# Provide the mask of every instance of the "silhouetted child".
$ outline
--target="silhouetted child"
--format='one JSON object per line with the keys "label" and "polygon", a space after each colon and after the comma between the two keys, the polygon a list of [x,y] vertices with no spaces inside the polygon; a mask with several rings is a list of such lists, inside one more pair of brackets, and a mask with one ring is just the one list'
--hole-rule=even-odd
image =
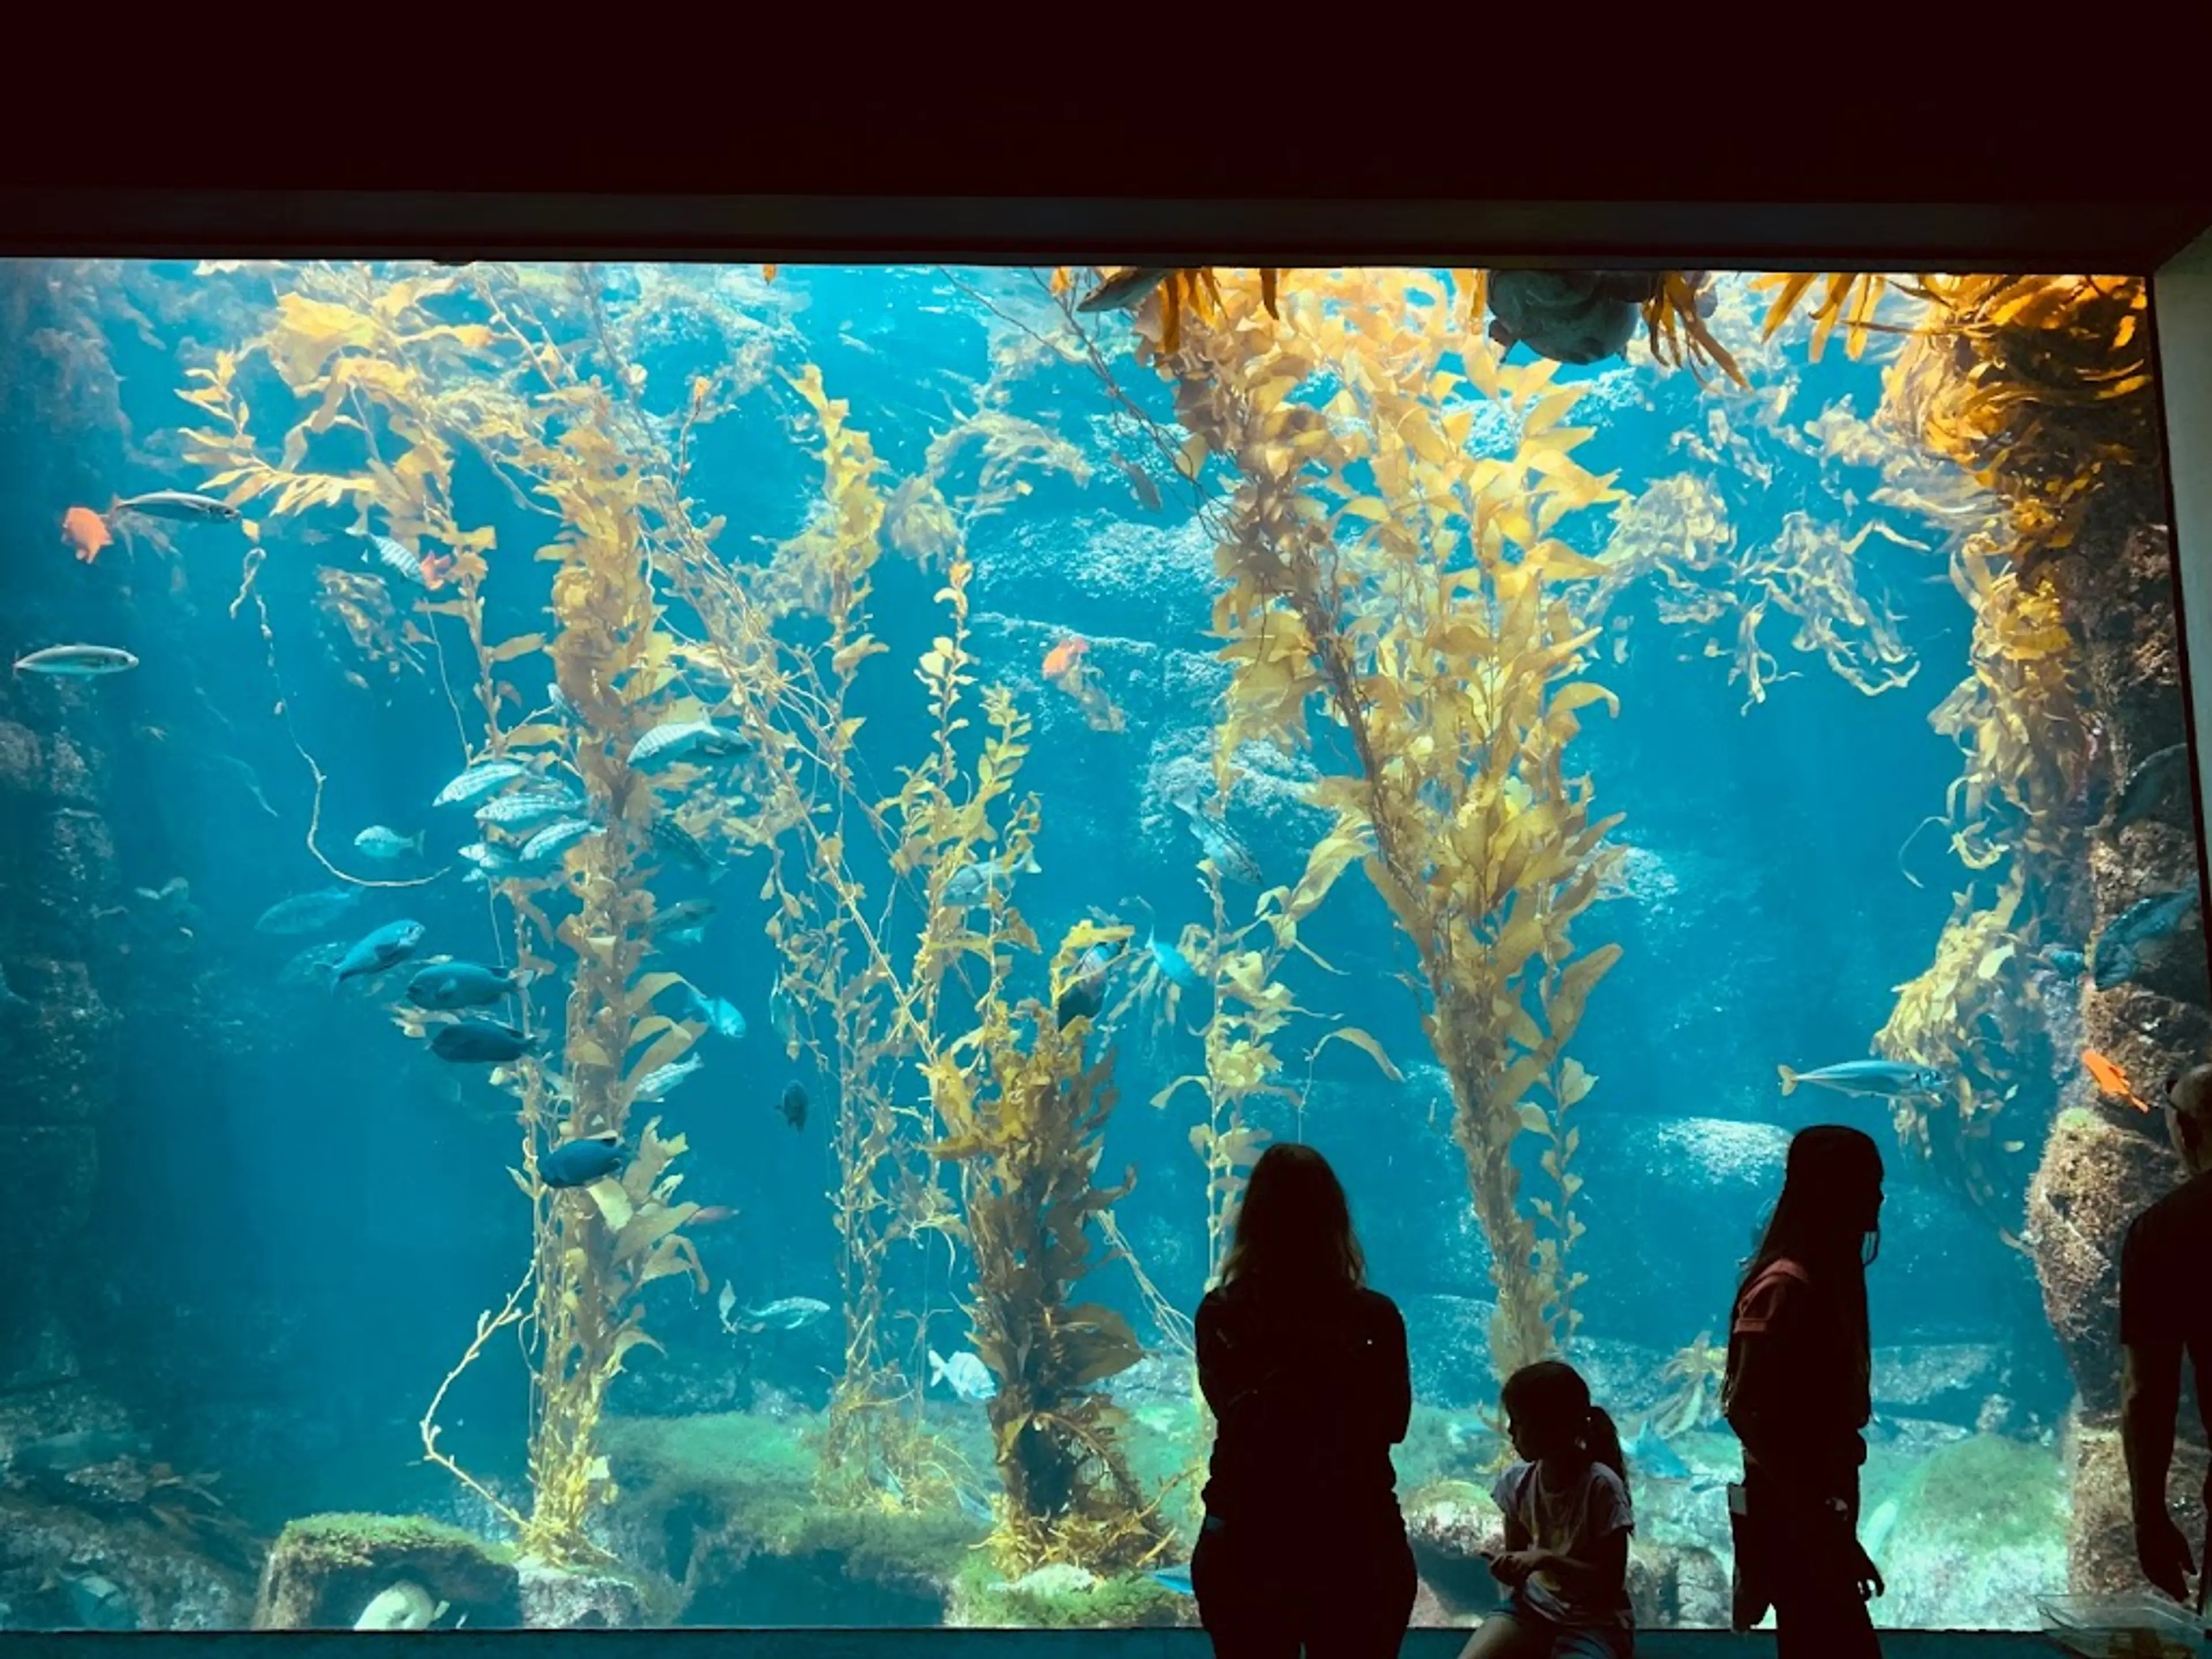
{"label": "silhouetted child", "polygon": [[1504,1551],[1492,1560],[1492,1574],[1511,1588],[1509,1607],[1484,1622],[1463,1650],[1462,1659],[1624,1659],[1633,1651],[1633,1621],[1626,1585],[1628,1543],[1633,1520],[1618,1432],[1608,1413],[1593,1405],[1586,1382],[1569,1364],[1545,1360],[1522,1368],[1508,1378],[1501,1395],[1512,1443],[1520,1458],[1500,1476],[1492,1491],[1504,1518]]}

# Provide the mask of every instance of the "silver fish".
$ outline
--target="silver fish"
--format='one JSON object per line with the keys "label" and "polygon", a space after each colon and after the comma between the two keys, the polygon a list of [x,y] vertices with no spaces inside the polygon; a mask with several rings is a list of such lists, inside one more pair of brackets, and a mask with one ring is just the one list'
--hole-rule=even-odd
{"label": "silver fish", "polygon": [[599,826],[588,821],[579,819],[565,819],[547,826],[531,836],[521,849],[521,861],[526,865],[538,865],[550,860],[580,841],[599,832]]}
{"label": "silver fish", "polygon": [[434,806],[471,803],[494,793],[526,775],[528,769],[520,762],[501,757],[477,762],[443,787],[433,801]]}
{"label": "silver fish", "polygon": [[424,834],[421,831],[412,836],[406,836],[380,824],[368,827],[358,834],[354,841],[355,847],[367,856],[386,861],[396,860],[406,855],[422,856],[424,847]]}
{"label": "silver fish", "polygon": [[632,746],[627,763],[632,769],[644,771],[685,760],[721,758],[745,753],[750,746],[746,739],[708,720],[665,723],[643,733]]}
{"label": "silver fish", "polygon": [[1092,313],[1103,311],[1134,309],[1171,274],[1171,269],[1133,267],[1117,270],[1078,302],[1077,308],[1079,313]]}
{"label": "silver fish", "polygon": [[1943,1073],[1932,1068],[1884,1060],[1869,1059],[1845,1062],[1802,1073],[1784,1065],[1778,1067],[1782,1094],[1790,1096],[1800,1084],[1814,1085],[1851,1095],[1897,1098],[1940,1093],[1946,1082]]}
{"label": "silver fish", "polygon": [[111,512],[130,512],[146,516],[191,522],[230,522],[240,518],[240,508],[216,498],[195,493],[173,490],[156,490],[117,501]]}
{"label": "silver fish", "polygon": [[655,1103],[661,1101],[678,1085],[703,1066],[703,1060],[696,1056],[662,1066],[646,1074],[639,1082],[633,1094],[633,1103]]}
{"label": "silver fish", "polygon": [[976,1354],[964,1349],[946,1358],[933,1349],[927,1351],[932,1385],[941,1382],[962,1400],[973,1403],[994,1399],[998,1391],[996,1383],[985,1363]]}
{"label": "silver fish", "polygon": [[256,931],[273,934],[296,934],[318,932],[351,911],[361,899],[362,888],[343,885],[287,897],[266,909],[255,922]]}
{"label": "silver fish", "polygon": [[830,1311],[829,1304],[811,1297],[795,1297],[779,1299],[758,1309],[745,1309],[738,1328],[757,1331],[765,1329],[790,1330],[806,1325]]}
{"label": "silver fish", "polygon": [[1264,880],[1263,873],[1253,855],[1221,821],[1206,813],[1194,798],[1185,796],[1174,798],[1173,804],[1187,816],[1193,833],[1206,854],[1212,858],[1223,872],[1236,880],[1256,885]]}
{"label": "silver fish", "polygon": [[32,672],[64,677],[95,677],[126,672],[139,666],[139,659],[128,650],[91,643],[51,646],[31,653],[13,663],[15,673]]}
{"label": "silver fish", "polygon": [[552,819],[573,814],[578,804],[573,796],[562,793],[521,793],[495,796],[477,809],[475,817],[480,825],[495,826],[518,833],[539,827]]}
{"label": "silver fish", "polygon": [[398,541],[383,536],[369,533],[363,538],[369,544],[362,555],[362,562],[376,562],[418,586],[425,585],[420,556]]}
{"label": "silver fish", "polygon": [[1006,858],[962,866],[945,882],[941,902],[949,908],[967,909],[986,902],[992,892],[1006,886],[1013,873],[1036,873],[1041,871],[1032,851],[1025,851],[1022,862],[1017,866]]}
{"label": "silver fish", "polygon": [[726,1041],[742,1041],[747,1034],[747,1025],[741,1011],[726,1000],[708,998],[687,981],[685,986],[686,1000],[686,1017],[701,1020]]}

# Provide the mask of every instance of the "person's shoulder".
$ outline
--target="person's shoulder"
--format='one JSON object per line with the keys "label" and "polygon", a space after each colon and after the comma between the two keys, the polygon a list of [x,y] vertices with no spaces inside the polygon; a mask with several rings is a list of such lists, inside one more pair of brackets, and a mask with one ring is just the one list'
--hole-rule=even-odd
{"label": "person's shoulder", "polygon": [[1759,1331],[1810,1290],[1810,1279],[1802,1266],[1788,1258],[1776,1258],[1749,1276],[1738,1296],[1735,1322],[1737,1329],[1752,1334]]}
{"label": "person's shoulder", "polygon": [[1631,1500],[1628,1486],[1623,1477],[1607,1464],[1593,1460],[1589,1466],[1589,1483],[1591,1487],[1616,1499],[1624,1509],[1629,1506]]}
{"label": "person's shoulder", "polygon": [[1230,1317],[1236,1305],[1231,1297],[1227,1285],[1218,1285],[1207,1291],[1202,1297],[1194,1315],[1194,1323],[1200,1325],[1215,1325]]}
{"label": "person's shoulder", "polygon": [[2196,1254],[2212,1236],[2212,1172],[2194,1176],[2146,1207],[2130,1224],[2124,1237],[2124,1253],[2138,1256],[2148,1249],[2163,1252],[2170,1249]]}
{"label": "person's shoulder", "polygon": [[1403,1325],[1402,1315],[1396,1304],[1386,1294],[1369,1287],[1363,1287],[1354,1291],[1354,1305],[1363,1316],[1383,1324]]}

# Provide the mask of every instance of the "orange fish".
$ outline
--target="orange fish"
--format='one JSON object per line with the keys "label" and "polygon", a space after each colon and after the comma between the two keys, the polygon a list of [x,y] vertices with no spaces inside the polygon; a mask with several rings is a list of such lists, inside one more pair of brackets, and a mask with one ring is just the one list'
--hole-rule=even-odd
{"label": "orange fish", "polygon": [[112,544],[112,538],[102,517],[90,508],[79,505],[68,508],[62,522],[62,541],[73,548],[77,560],[88,563],[94,562],[100,550]]}
{"label": "orange fish", "polygon": [[1087,641],[1079,636],[1071,636],[1049,649],[1043,658],[1042,672],[1048,678],[1059,679],[1079,665],[1087,650]]}
{"label": "orange fish", "polygon": [[457,555],[428,554],[422,556],[420,562],[423,587],[434,592],[442,587],[453,574]]}
{"label": "orange fish", "polygon": [[2124,1100],[2146,1114],[2152,1109],[2133,1090],[2123,1069],[2099,1051],[2086,1048],[2081,1054],[2082,1062],[2101,1091],[2108,1097]]}

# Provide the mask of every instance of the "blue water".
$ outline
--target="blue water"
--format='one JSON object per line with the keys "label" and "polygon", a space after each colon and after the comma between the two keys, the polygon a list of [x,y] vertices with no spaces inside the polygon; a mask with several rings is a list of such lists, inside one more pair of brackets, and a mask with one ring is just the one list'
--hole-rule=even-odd
{"label": "blue water", "polygon": [[[62,1119],[98,1139],[96,1181],[38,1271],[58,1286],[80,1377],[121,1402],[169,1465],[222,1473],[224,1499],[261,1535],[319,1510],[419,1511],[500,1536],[488,1508],[423,1457],[419,1424],[442,1379],[531,1259],[514,1100],[477,1071],[444,1066],[394,1025],[395,994],[277,982],[293,952],[408,916],[426,925],[425,953],[507,960],[504,912],[461,880],[470,810],[430,806],[483,737],[471,658],[459,619],[413,608],[453,597],[385,580],[421,667],[368,659],[315,605],[320,569],[367,573],[345,506],[279,516],[246,502],[265,555],[240,604],[246,528],[180,523],[76,562],[52,531],[68,506],[205,481],[184,459],[188,374],[258,333],[289,271],[91,266],[75,321],[118,378],[122,426],[16,420],[0,452],[11,532],[9,646],[82,640],[127,647],[141,665],[111,680],[12,684],[0,714],[35,735],[50,772],[67,744],[96,757],[87,799],[114,846],[90,886],[9,884],[0,913],[10,985],[53,1000],[39,962],[90,962],[85,1062]],[[1777,676],[1755,705],[1729,676],[1735,624],[1669,625],[1637,586],[1615,599],[1588,673],[1620,695],[1619,717],[1589,709],[1568,762],[1638,854],[1626,887],[1577,923],[1577,947],[1623,946],[1570,1049],[1600,1080],[1582,1108],[1581,1358],[1597,1380],[1645,1376],[1701,1332],[1716,1332],[1778,1168],[1695,1171],[1667,1161],[1671,1124],[1856,1122],[1895,1149],[1887,1103],[1778,1090],[1776,1071],[1862,1058],[1970,879],[1932,831],[1899,852],[1959,772],[1959,751],[1928,716],[1966,672],[1972,613],[1946,579],[1942,531],[1904,507],[1869,505],[1880,474],[1820,458],[1803,429],[1824,409],[1875,410],[1890,347],[1808,362],[1800,330],[1765,349],[1735,333],[1759,398],[1632,356],[1559,375],[1595,387],[1574,418],[1597,429],[1577,458],[1630,493],[1685,471],[1718,489],[1741,549],[1774,538],[1791,511],[1854,529],[1873,518],[1934,551],[1869,538],[1855,579],[1917,664],[1911,684],[1870,696],[1792,644],[1796,619],[1775,611],[1761,633]],[[1163,764],[1208,755],[1216,694],[1210,549],[1188,486],[1140,441],[1090,361],[1039,355],[993,381],[993,364],[1058,325],[1040,277],[1012,271],[784,270],[768,285],[750,267],[669,277],[617,268],[596,277],[660,443],[673,446],[693,380],[740,361],[758,380],[690,441],[684,489],[732,562],[757,562],[806,526],[821,469],[787,375],[811,362],[896,485],[977,397],[1065,441],[1089,471],[1021,463],[1026,490],[966,527],[976,672],[1008,685],[1035,726],[1021,785],[1041,800],[1037,862],[1017,900],[1048,948],[1096,908],[1166,939],[1204,916],[1193,840],[1159,792]],[[840,1083],[775,1034],[765,854],[732,845],[715,883],[679,869],[653,878],[660,904],[711,893],[720,906],[704,942],[656,959],[743,1012],[744,1041],[702,1040],[703,1069],[647,1111],[687,1137],[682,1197],[738,1212],[696,1239],[709,1291],[673,1277],[641,1298],[662,1353],[635,1353],[609,1409],[645,1419],[744,1412],[804,1437],[842,1362],[833,1136]],[[1422,1036],[1411,950],[1355,870],[1304,934],[1336,975],[1296,959],[1284,972],[1304,1006],[1370,1031],[1407,1074],[1395,1085],[1347,1043],[1305,1057],[1320,1019],[1289,1034],[1284,1082],[1304,1098],[1261,1115],[1277,1135],[1304,1132],[1338,1164],[1377,1285],[1407,1305],[1424,1404],[1473,1437],[1495,1389],[1476,1305],[1492,1296],[1442,1079]],[[1876,1345],[1907,1354],[1952,1344],[2002,1357],[2003,1437],[2047,1458],[2069,1390],[2028,1261],[1913,1154],[1892,1153],[1890,1244],[1869,1279]],[[1200,1068],[1204,998],[1185,998],[1181,1030],[1122,1030],[1099,1178],[1137,1173],[1115,1217],[1149,1278],[1187,1316],[1206,1288],[1204,1171],[1189,1150],[1194,1102],[1146,1103],[1177,1074]],[[888,549],[872,568],[867,623],[887,647],[855,685],[860,793],[881,800],[931,743],[912,664],[945,626],[935,569]],[[489,640],[545,629],[554,531],[464,448],[455,465],[454,516],[497,532],[484,593]],[[441,1445],[507,1499],[527,1508],[530,1391],[510,1331],[444,1397]],[[895,1322],[885,1355],[963,1347],[970,1259],[939,1238],[894,1246],[886,1279]],[[1146,1407],[1200,1450],[1182,1363],[1122,1263],[1107,1263],[1082,1289],[1123,1312],[1158,1362]],[[1239,795],[1229,815],[1273,884],[1295,881],[1318,817]],[[1127,316],[1085,319],[1119,392],[1179,442],[1170,387],[1132,356]],[[254,931],[269,905],[350,878],[421,884],[372,887],[343,925],[292,939]],[[1127,729],[1096,732],[1039,663],[1065,635],[1082,635]],[[977,1492],[995,1493],[981,1406],[937,1389],[922,1414],[968,1446]],[[832,1310],[793,1330],[732,1335],[714,1305],[726,1284],[742,1307],[811,1297]],[[240,374],[267,457],[301,407],[257,361]],[[826,1622],[891,1618],[860,1593],[811,1589],[779,1604]],[[369,824],[428,834],[422,859],[380,866],[352,845]],[[1768,476],[1685,451],[1721,410]],[[1995,1382],[1926,1412],[1954,1439],[1975,1434]],[[544,702],[544,657],[506,668],[525,710]],[[1401,1488],[1450,1474],[1449,1454],[1407,1449]],[[1561,534],[1592,552],[1607,543],[1605,511],[1574,514]],[[2056,1097],[2056,1079],[2016,1107],[2030,1140]],[[131,896],[185,880],[189,915]],[[945,475],[956,507],[978,479],[973,454]],[[793,1080],[811,1100],[803,1130],[777,1109]],[[1147,507],[1115,464],[1117,452],[1160,491]],[[557,986],[538,987],[534,1019],[559,1024]],[[1796,384],[1784,416],[1755,412],[1784,380]],[[1044,994],[1042,966],[1023,959],[1016,994]],[[1707,1419],[1701,1464],[1728,1450]],[[489,315],[461,295],[451,319]]]}

